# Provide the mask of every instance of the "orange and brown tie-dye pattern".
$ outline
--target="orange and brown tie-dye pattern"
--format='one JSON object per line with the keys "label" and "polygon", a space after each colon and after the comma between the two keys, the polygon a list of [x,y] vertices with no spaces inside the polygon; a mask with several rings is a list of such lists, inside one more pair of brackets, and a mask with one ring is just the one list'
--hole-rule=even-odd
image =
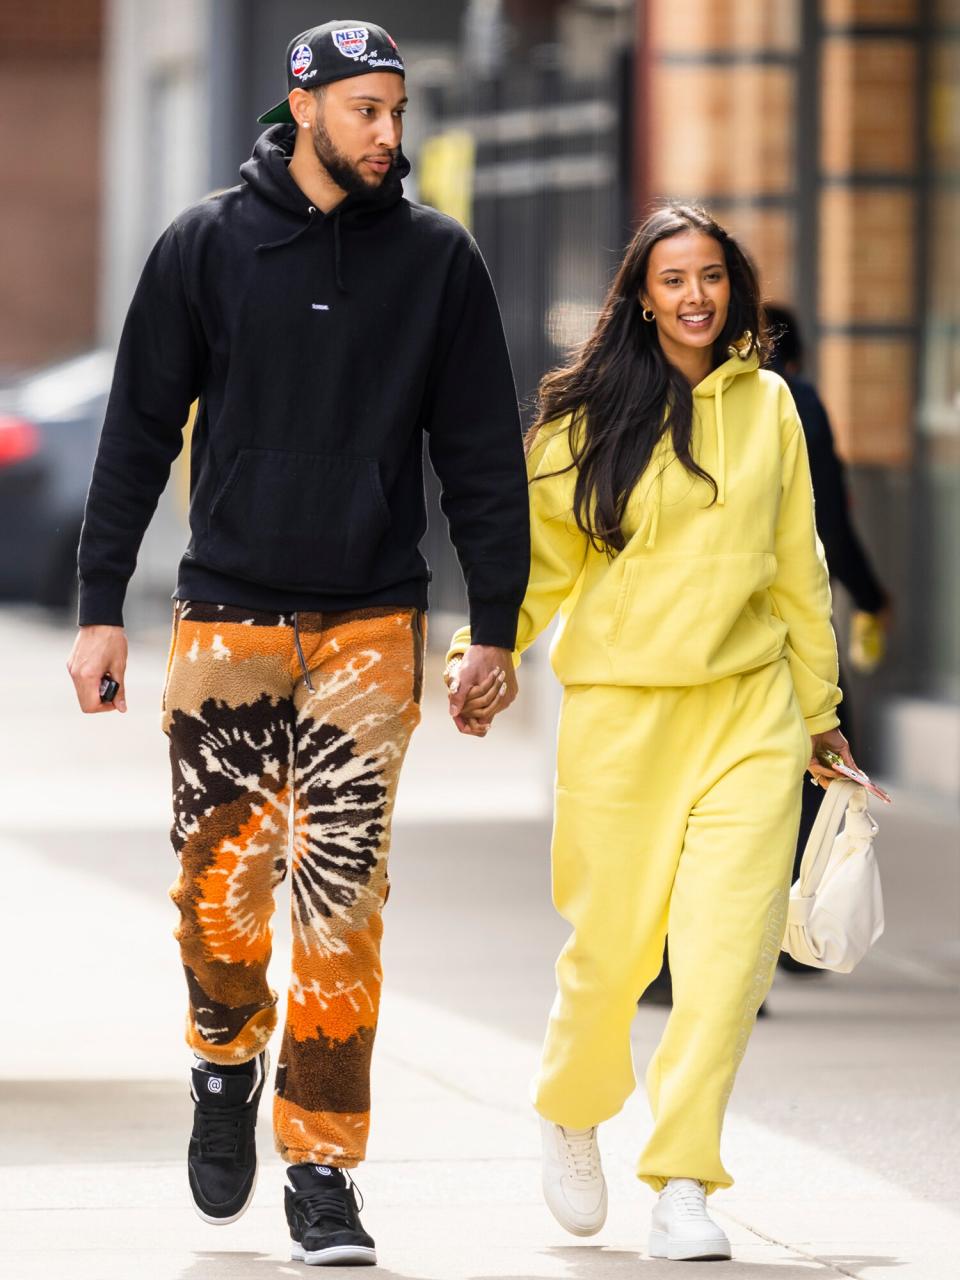
{"label": "orange and brown tie-dye pattern", "polygon": [[425,618],[417,610],[381,608],[350,613],[282,615],[183,601],[176,609],[162,720],[170,741],[174,803],[173,841],[181,871],[171,894],[182,915],[177,932],[189,990],[188,1043],[203,1058],[224,1064],[246,1061],[262,1049],[277,1023],[276,996],[267,983],[275,889],[292,865],[292,968],[283,1041],[277,1073],[274,1120],[277,1147],[286,1161],[352,1166],[363,1159],[369,1123],[369,1070],[381,991],[380,948],[391,818],[399,773],[411,734],[420,719]]}

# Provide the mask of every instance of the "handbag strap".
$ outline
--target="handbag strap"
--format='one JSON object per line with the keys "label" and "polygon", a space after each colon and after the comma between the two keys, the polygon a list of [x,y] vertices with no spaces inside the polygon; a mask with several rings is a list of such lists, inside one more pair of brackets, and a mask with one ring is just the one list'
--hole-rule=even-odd
{"label": "handbag strap", "polygon": [[852,796],[861,788],[855,783],[847,779],[835,778],[828,784],[806,845],[801,863],[801,882],[811,881],[815,887],[823,874]]}

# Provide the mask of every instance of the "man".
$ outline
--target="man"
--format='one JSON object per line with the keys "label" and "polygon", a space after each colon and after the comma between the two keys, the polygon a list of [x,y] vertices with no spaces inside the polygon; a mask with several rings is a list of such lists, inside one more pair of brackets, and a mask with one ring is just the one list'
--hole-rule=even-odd
{"label": "man", "polygon": [[[400,148],[406,95],[403,59],[390,35],[370,22],[337,21],[302,32],[286,49],[288,97],[260,118],[268,125],[235,187],[186,210],[165,232],[149,257],[128,314],[90,490],[80,548],[80,630],[68,664],[83,711],[126,710],[123,600],[141,540],[179,449],[189,405],[199,399],[191,447],[190,543],[180,564],[163,714],[173,765],[174,844],[182,869],[171,893],[180,910],[179,938],[189,993],[187,1040],[197,1057],[191,1080],[196,1113],[187,1162],[197,1212],[212,1224],[234,1221],[250,1203],[257,1169],[253,1134],[278,999],[266,984],[274,887],[286,873],[292,829],[293,964],[274,1106],[275,1143],[289,1165],[285,1199],[295,1258],[311,1264],[375,1263],[374,1243],[361,1225],[349,1170],[364,1158],[369,1118],[369,1065],[380,997],[379,949],[391,815],[400,765],[419,715],[428,570],[417,548],[426,526],[421,455],[424,430],[466,582],[475,644],[465,663],[464,682],[501,679],[507,704],[515,692],[510,655],[530,561],[527,498],[516,398],[497,304],[478,248],[457,222],[402,198],[401,178],[410,170]],[[104,676],[117,682],[112,701],[100,702]]]}

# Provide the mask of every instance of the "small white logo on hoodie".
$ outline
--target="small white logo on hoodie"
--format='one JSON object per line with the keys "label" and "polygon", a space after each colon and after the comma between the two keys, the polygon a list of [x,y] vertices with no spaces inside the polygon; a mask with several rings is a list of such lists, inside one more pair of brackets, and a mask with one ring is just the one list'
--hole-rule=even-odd
{"label": "small white logo on hoodie", "polygon": [[212,1093],[221,1093],[223,1088],[223,1081],[221,1077],[212,1076],[208,1076],[207,1085],[208,1091]]}
{"label": "small white logo on hoodie", "polygon": [[328,304],[312,303],[311,306],[313,310],[318,311],[322,311],[326,312],[330,309]]}

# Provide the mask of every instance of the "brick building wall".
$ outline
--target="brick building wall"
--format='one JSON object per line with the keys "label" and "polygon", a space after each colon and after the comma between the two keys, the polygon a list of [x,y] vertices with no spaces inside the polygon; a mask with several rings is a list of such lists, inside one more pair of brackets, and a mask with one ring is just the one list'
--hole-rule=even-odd
{"label": "brick building wall", "polygon": [[819,304],[821,384],[836,417],[840,444],[847,456],[858,462],[903,467],[912,456],[920,293],[917,246],[920,210],[920,149],[918,122],[921,0],[823,0],[819,216],[820,220]]}
{"label": "brick building wall", "polygon": [[98,264],[98,226],[101,176],[100,109],[103,0],[0,0],[0,117],[5,122],[0,139],[0,242],[4,247],[4,265],[0,281],[0,372],[31,366],[87,347],[95,341]]}
{"label": "brick building wall", "polygon": [[641,119],[637,133],[636,200],[641,207],[651,199],[665,196],[701,201],[738,236],[757,262],[767,298],[797,301],[799,223],[796,192],[800,162],[796,131],[801,53],[800,5],[791,0],[745,5],[712,0],[650,0],[637,6],[641,27],[639,46],[645,73],[638,77]]}
{"label": "brick building wall", "polygon": [[811,345],[824,395],[833,410],[840,447],[851,462],[903,467],[912,456],[920,302],[918,242],[921,201],[921,128],[918,119],[922,0],[773,0],[764,4],[736,4],[721,0],[649,0],[637,6],[642,57],[637,204],[661,195],[700,199],[742,239],[757,261],[767,298],[796,304]]}

